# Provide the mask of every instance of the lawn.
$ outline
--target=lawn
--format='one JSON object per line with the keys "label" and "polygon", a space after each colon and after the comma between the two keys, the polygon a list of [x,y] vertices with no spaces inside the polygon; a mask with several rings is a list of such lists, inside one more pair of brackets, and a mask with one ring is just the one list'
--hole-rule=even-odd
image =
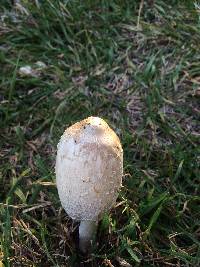
{"label": "lawn", "polygon": [[[200,3],[187,0],[151,0],[145,1],[115,0],[33,1],[24,0],[16,1],[1,0],[0,11],[0,220],[0,266],[42,266],[106,266],[110,267],[151,266],[200,266],[200,143]],[[77,249],[77,223],[72,221],[61,207],[55,183],[54,168],[55,164],[56,146],[65,128],[74,123],[91,115],[99,116],[106,120],[120,137],[124,151],[124,169],[123,184],[116,205],[109,214],[105,215],[99,224],[95,246],[90,256],[84,258]]]}

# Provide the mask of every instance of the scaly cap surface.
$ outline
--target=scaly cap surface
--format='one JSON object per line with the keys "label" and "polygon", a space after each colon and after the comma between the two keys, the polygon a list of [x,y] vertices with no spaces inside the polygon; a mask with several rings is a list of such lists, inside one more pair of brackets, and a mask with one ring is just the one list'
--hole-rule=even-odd
{"label": "scaly cap surface", "polygon": [[123,169],[123,152],[119,138],[103,119],[96,117],[91,117],[76,123],[67,129],[62,136],[58,145],[56,164],[56,177],[58,192],[62,205],[67,213],[72,219],[79,220],[96,220],[106,211],[112,207],[116,200],[122,179]]}

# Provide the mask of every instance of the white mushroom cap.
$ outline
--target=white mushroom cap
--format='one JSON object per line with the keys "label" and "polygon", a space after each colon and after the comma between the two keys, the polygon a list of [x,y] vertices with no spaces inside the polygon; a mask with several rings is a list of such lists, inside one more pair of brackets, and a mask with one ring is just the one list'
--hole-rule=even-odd
{"label": "white mushroom cap", "polygon": [[59,196],[63,207],[69,216],[73,219],[82,221],[83,220],[98,220],[101,215],[112,207],[116,200],[122,180],[123,168],[123,152],[119,138],[103,119],[96,117],[90,117],[86,119],[76,123],[67,129],[62,136],[58,145],[56,164],[56,179]]}

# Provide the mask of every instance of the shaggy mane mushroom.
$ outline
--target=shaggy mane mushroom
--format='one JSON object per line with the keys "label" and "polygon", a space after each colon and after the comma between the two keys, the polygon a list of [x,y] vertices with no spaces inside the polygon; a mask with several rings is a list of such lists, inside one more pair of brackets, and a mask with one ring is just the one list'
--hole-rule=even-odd
{"label": "shaggy mane mushroom", "polygon": [[115,203],[122,180],[123,168],[123,150],[119,139],[115,133],[102,118],[95,117],[90,117],[77,123],[66,129],[59,142],[58,146],[56,162],[56,182],[61,203],[67,214],[73,219],[80,222],[79,231],[79,247],[82,252],[87,252],[94,238],[98,222],[104,212],[109,210]]}

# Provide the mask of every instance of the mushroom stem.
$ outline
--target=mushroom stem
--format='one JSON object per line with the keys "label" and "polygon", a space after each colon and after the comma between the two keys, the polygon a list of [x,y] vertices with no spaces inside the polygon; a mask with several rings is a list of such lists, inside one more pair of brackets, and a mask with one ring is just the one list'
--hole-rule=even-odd
{"label": "mushroom stem", "polygon": [[97,222],[95,221],[81,221],[79,228],[79,247],[82,252],[85,253],[89,251],[91,247],[91,245],[94,240],[95,235],[97,227]]}

